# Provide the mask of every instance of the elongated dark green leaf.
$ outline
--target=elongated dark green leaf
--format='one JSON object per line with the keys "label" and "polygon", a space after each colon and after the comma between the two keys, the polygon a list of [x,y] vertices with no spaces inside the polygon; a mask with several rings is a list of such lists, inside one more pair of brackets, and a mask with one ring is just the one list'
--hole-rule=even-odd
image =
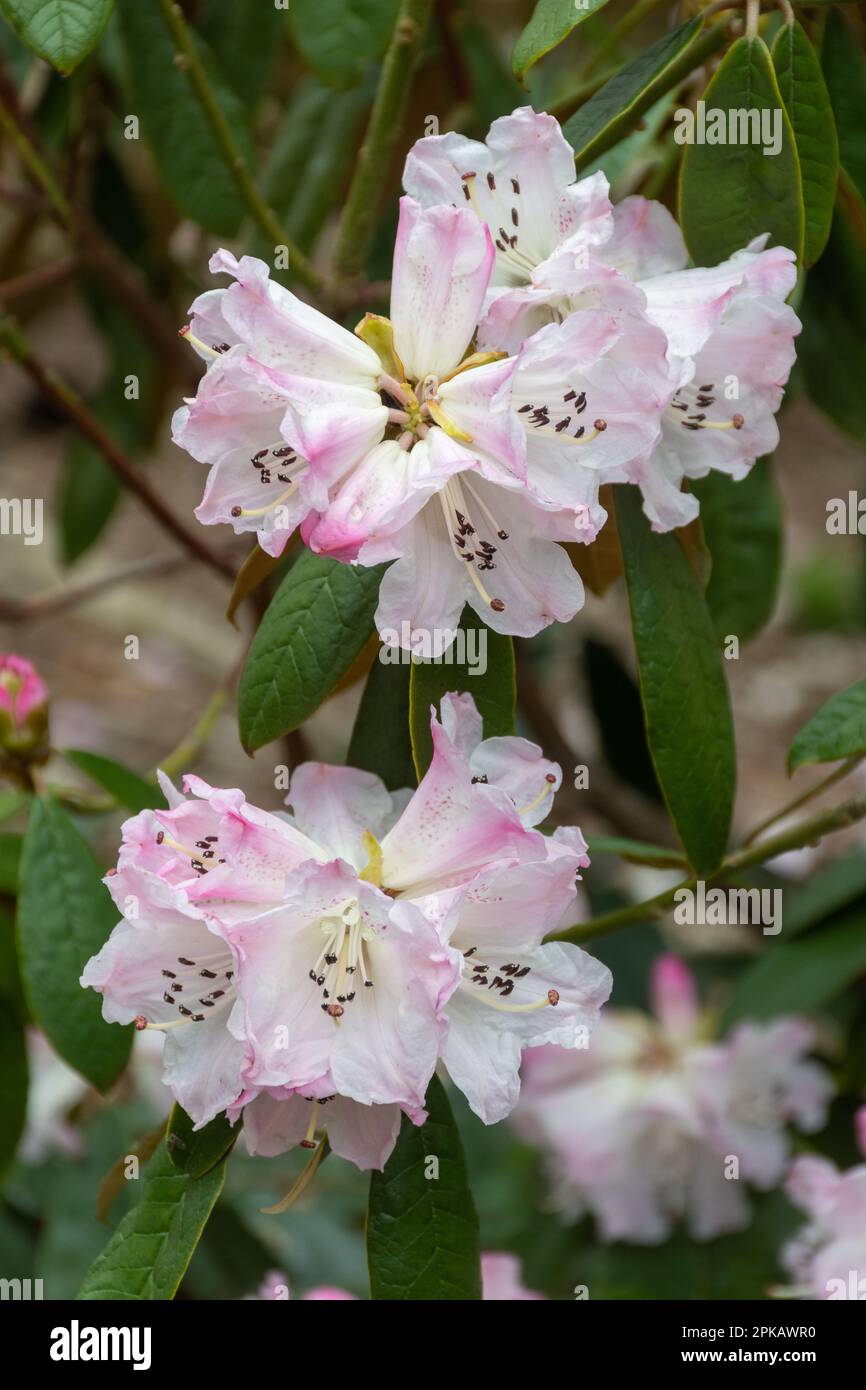
{"label": "elongated dark green leaf", "polygon": [[[681,225],[689,250],[697,265],[714,265],[745,246],[753,237],[769,232],[770,243],[790,247],[802,258],[804,231],[804,212],[797,150],[768,49],[762,39],[742,37],[730,48],[702,97],[708,123],[714,112],[721,112],[727,140],[736,135],[735,143],[716,144],[702,143],[696,121],[693,142],[686,143],[681,168],[679,201]],[[765,137],[759,128],[766,112],[770,141],[779,134],[778,152],[765,154]],[[730,130],[731,111],[742,117],[746,127]],[[759,126],[754,129],[748,123],[754,117]]]}
{"label": "elongated dark green leaf", "polygon": [[648,740],[659,783],[678,835],[697,874],[707,874],[717,867],[725,852],[730,827],[736,768],[733,727],[721,654],[705,599],[674,534],[653,535],[642,511],[637,488],[618,487],[616,503]]}
{"label": "elongated dark green leaf", "polygon": [[628,134],[646,111],[666,92],[679,82],[724,40],[724,25],[701,33],[702,20],[698,17],[680,26],[659,40],[605,83],[564,125],[563,132],[575,151],[576,167],[580,171]]}
{"label": "elongated dark green leaf", "polygon": [[347,764],[361,769],[376,773],[391,791],[414,786],[417,779],[412,754],[409,724],[409,700],[410,670],[408,665],[383,663],[378,659],[373,662],[366,682],[347,753]]}
{"label": "elongated dark green leaf", "polygon": [[429,1118],[423,1127],[416,1127],[404,1116],[397,1144],[382,1173],[372,1173],[367,1224],[367,1246],[372,1299],[469,1301],[481,1299],[479,1223],[470,1190],[461,1140],[443,1087],[434,1075],[425,1100]]}
{"label": "elongated dark green leaf", "polygon": [[716,471],[690,485],[699,498],[705,539],[712,561],[706,597],[717,636],[721,639],[736,634],[742,643],[754,636],[769,621],[775,606],[782,561],[782,522],[780,502],[773,478],[771,460],[767,458],[758,461],[745,479],[738,481]]}
{"label": "elongated dark green leaf", "polygon": [[348,565],[305,551],[283,580],[265,614],[249,652],[240,684],[238,706],[241,742],[250,753],[301,724],[321,704],[359,654],[371,634],[379,587],[384,567],[368,568]]}
{"label": "elongated dark green leaf", "polygon": [[224,1115],[217,1116],[201,1130],[195,1131],[191,1119],[181,1106],[174,1104],[170,1115],[166,1135],[166,1147],[172,1167],[192,1178],[199,1178],[207,1173],[227,1155],[239,1136],[241,1127],[239,1123],[232,1126]]}
{"label": "elongated dark green leaf", "polygon": [[727,1008],[726,1019],[728,1023],[744,1018],[767,1018],[786,1013],[810,1012],[826,1006],[866,970],[866,912],[858,907],[824,928],[819,928],[789,943],[784,941],[784,911],[782,936],[771,938],[764,954],[741,978]]}
{"label": "elongated dark green leaf", "polygon": [[249,109],[254,107],[265,95],[272,70],[280,51],[280,37],[285,34],[284,21],[286,7],[254,0],[206,0],[200,26],[216,56],[226,80]]}
{"label": "elongated dark green leaf", "polygon": [[13,788],[0,792],[0,822],[9,819],[28,804],[30,798],[27,792]]}
{"label": "elongated dark green leaf", "polygon": [[495,36],[487,26],[464,11],[457,19],[457,35],[461,51],[470,79],[475,117],[485,128],[497,117],[510,113],[525,100],[525,96],[502,53]]}
{"label": "elongated dark green leaf", "polygon": [[830,239],[824,254],[808,275],[801,312],[804,328],[798,342],[798,356],[810,397],[840,429],[866,444],[866,392],[862,389],[866,375],[866,257],[863,246],[847,216],[840,209],[835,216]]}
{"label": "elongated dark green leaf", "polygon": [[[122,3],[118,11],[134,100],[134,112],[139,118],[141,136],[152,150],[163,184],[180,211],[209,231],[230,236],[237,231],[244,209],[237,185],[220,152],[214,136],[184,72],[175,63],[175,50],[156,3]],[[245,159],[251,164],[252,148],[245,108],[217,73],[214,62],[201,45],[214,90]]]}
{"label": "elongated dark green leaf", "polygon": [[842,14],[834,12],[828,17],[822,47],[822,65],[835,119],[841,165],[852,181],[862,201],[866,202],[866,123],[862,117],[866,100],[866,62]]}
{"label": "elongated dark green leaf", "polygon": [[[453,660],[413,662],[410,675],[410,728],[413,756],[419,779],[427,769],[433,750],[430,728],[430,706],[438,708],[441,697],[448,692],[471,694],[483,719],[485,738],[514,733],[516,691],[513,641],[486,628],[470,609],[465,609],[454,645],[443,655]],[[457,655],[467,658],[461,664],[456,661]]]}
{"label": "elongated dark green leaf", "polygon": [[70,440],[62,476],[59,515],[61,544],[64,564],[71,565],[84,554],[101,534],[114,511],[122,492],[122,487],[118,477],[109,467],[99,451],[79,435]]}
{"label": "elongated dark green leaf", "polygon": [[101,869],[66,812],[54,801],[37,797],[33,804],[23,852],[18,913],[19,954],[24,982],[34,1017],[62,1057],[101,1091],[108,1088],[125,1066],[132,1041],[132,1030],[102,1021],[100,997],[95,991],[82,989],[78,982],[86,961],[101,948],[117,920],[117,913],[101,880]]}
{"label": "elongated dark green leaf", "polygon": [[[332,207],[339,201],[347,173],[355,154],[358,131],[363,125],[366,109],[372,100],[373,88],[369,81],[346,92],[336,92],[309,74],[299,85],[286,109],[276,133],[262,177],[263,191],[269,203],[278,213],[289,234],[305,249],[310,248]],[[262,239],[259,250],[267,252]]]}
{"label": "elongated dark green leaf", "polygon": [[784,909],[784,939],[786,943],[793,937],[829,918],[858,899],[866,895],[866,858],[858,852],[840,859],[835,860],[806,881],[786,887]]}
{"label": "elongated dark green leaf", "polygon": [[0,837],[0,894],[13,897],[18,893],[19,871],[23,839],[21,835],[12,833],[2,833]]}
{"label": "elongated dark green leaf", "polygon": [[645,864],[659,868],[684,868],[683,856],[669,847],[655,845],[622,837],[604,837],[590,836],[588,842],[591,856],[602,854],[616,854],[630,862]]}
{"label": "elongated dark green leaf", "polygon": [[818,54],[801,25],[782,25],[773,44],[772,57],[780,90],[793,128],[799,161],[804,209],[804,264],[809,267],[820,257],[830,234],[838,173],[839,151],[834,117]]}
{"label": "elongated dark green leaf", "polygon": [[124,1218],[86,1275],[78,1295],[80,1300],[171,1300],[175,1295],[223,1185],[225,1174],[225,1163],[219,1163],[202,1177],[194,1178],[180,1172],[174,1167],[163,1142],[148,1163],[141,1177],[142,1190],[138,1204]]}
{"label": "elongated dark green leaf", "polygon": [[14,1156],[26,1119],[28,1083],[28,1063],[24,1029],[21,1021],[6,1000],[0,1000],[0,1095],[2,1099],[2,1121],[0,1125],[0,1176],[2,1176]]}
{"label": "elongated dark green leaf", "polygon": [[512,64],[515,75],[522,80],[529,69],[542,57],[563,42],[580,23],[605,5],[608,0],[586,0],[582,5],[575,4],[575,0],[537,0],[533,14],[517,41],[512,56]]}
{"label": "elongated dark green leaf", "polygon": [[293,38],[298,48],[314,72],[325,81],[342,86],[357,80],[366,64],[382,56],[394,27],[397,11],[397,0],[292,0],[289,11],[289,20]]}
{"label": "elongated dark green leaf", "polygon": [[159,788],[110,758],[83,750],[64,750],[63,756],[77,767],[124,806],[136,813],[163,803],[163,797]]}
{"label": "elongated dark green leaf", "polygon": [[831,696],[797,734],[789,750],[789,767],[791,771],[802,765],[839,760],[866,752],[866,680],[861,680],[848,688]]}
{"label": "elongated dark green leaf", "polygon": [[0,0],[0,7],[12,26],[27,46],[63,73],[70,73],[96,45],[112,12],[114,0]]}

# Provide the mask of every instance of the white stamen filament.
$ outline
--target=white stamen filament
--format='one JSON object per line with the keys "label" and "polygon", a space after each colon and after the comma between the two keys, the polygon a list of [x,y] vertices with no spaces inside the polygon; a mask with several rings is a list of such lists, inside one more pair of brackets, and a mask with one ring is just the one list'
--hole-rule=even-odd
{"label": "white stamen filament", "polygon": [[232,509],[232,515],[247,517],[263,516],[272,511],[284,503],[292,496],[299,486],[298,479],[294,479],[286,490],[274,501],[262,507],[253,509],[236,507]]}
{"label": "white stamen filament", "polygon": [[[525,278],[530,278],[535,268],[534,263],[520,250],[506,242],[507,250],[500,245],[497,248],[497,254],[511,263]],[[475,189],[476,172],[463,174],[463,180],[471,207],[482,222],[489,225],[480,207]],[[497,235],[493,241],[499,240]]]}
{"label": "white stamen filament", "polygon": [[204,342],[191,332],[188,326],[180,331],[179,335],[196,347],[200,351],[210,357],[215,358],[221,355],[217,350]]}
{"label": "white stamen filament", "polygon": [[518,814],[521,818],[535,809],[552,791],[556,780],[553,774],[548,774],[545,779],[545,784],[537,795],[526,805],[518,809]]}
{"label": "white stamen filament", "polygon": [[546,996],[527,1003],[511,1005],[493,997],[488,993],[475,986],[469,981],[464,981],[463,984],[473,989],[473,996],[486,1006],[498,1011],[509,1013],[526,1013],[550,1006],[556,1006],[559,1002],[559,993],[555,990],[549,990]]}

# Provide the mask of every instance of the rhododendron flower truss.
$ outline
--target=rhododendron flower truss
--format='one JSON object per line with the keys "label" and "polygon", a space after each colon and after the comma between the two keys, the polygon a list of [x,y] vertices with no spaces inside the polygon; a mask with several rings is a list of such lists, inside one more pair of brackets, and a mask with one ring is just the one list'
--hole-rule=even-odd
{"label": "rhododendron flower truss", "polygon": [[[294,774],[288,799],[299,824],[340,866],[308,867],[292,877],[300,886],[297,901],[230,931],[239,958],[238,991],[244,1007],[233,1023],[253,1050],[246,1074],[252,1091],[267,1092],[248,1105],[256,1151],[273,1153],[336,1119],[335,1147],[366,1167],[395,1142],[399,1107],[413,1118],[420,1117],[427,1083],[438,1055],[479,1114],[488,1122],[501,1118],[516,1102],[521,1048],[552,1041],[567,1046],[582,1045],[610,988],[610,972],[575,946],[539,944],[574,901],[577,870],[589,862],[580,832],[561,830],[549,839],[530,827],[546,812],[561,774],[520,738],[481,740],[481,722],[470,696],[444,698],[441,721],[431,720],[435,756],[412,798],[392,797],[371,773],[307,763]],[[359,1103],[329,1111],[332,1093]],[[311,904],[320,884],[331,890],[331,901]],[[347,1134],[353,1126],[367,1126],[364,1134]]]}
{"label": "rhododendron flower truss", "polygon": [[[514,1117],[521,1132],[547,1152],[556,1203],[572,1215],[592,1211],[603,1239],[655,1243],[667,1238],[676,1219],[685,1219],[694,1238],[703,1240],[747,1226],[750,1218],[745,1183],[767,1190],[780,1182],[791,1149],[785,1126],[793,1122],[806,1132],[821,1128],[832,1089],[824,1069],[804,1057],[812,1042],[811,1028],[800,1020],[783,1018],[767,1024],[744,1024],[727,1039],[710,1042],[690,972],[674,957],[662,957],[652,973],[656,1018],[622,1011],[605,1012],[587,1052],[546,1049],[526,1055],[523,1095]],[[739,1164],[736,1182],[725,1166],[733,1154]]]}
{"label": "rhododendron flower truss", "polygon": [[579,310],[602,309],[628,324],[631,334],[642,320],[665,333],[671,388],[660,406],[661,438],[623,474],[607,480],[638,483],[647,513],[657,531],[684,525],[698,513],[697,498],[680,490],[684,478],[701,478],[714,468],[740,479],[758,457],[773,450],[779,436],[774,420],[794,359],[794,339],[801,325],[785,301],[796,281],[795,252],[780,247],[764,252],[765,236],[715,268],[686,270],[687,252],[677,223],[662,205],[634,196],[613,207],[603,173],[575,182],[573,153],[554,118],[525,107],[493,123],[485,145],[453,133],[418,140],[406,160],[405,189],[425,206],[444,204],[469,207],[490,230],[496,250],[496,263],[477,340],[482,349],[515,352],[544,323],[563,321]]}
{"label": "rhododendron flower truss", "polygon": [[[661,332],[636,313],[586,312],[524,344],[518,356],[472,348],[496,256],[490,233],[470,209],[438,206],[425,209],[403,198],[395,250],[390,321],[368,314],[351,334],[270,280],[264,263],[219,251],[211,268],[233,275],[235,284],[203,295],[193,304],[189,338],[210,363],[197,395],[175,414],[174,440],[212,468],[198,518],[256,532],[263,548],[277,556],[295,527],[312,550],[364,566],[394,560],[384,579],[376,620],[380,630],[401,630],[404,622],[437,633],[454,629],[467,602],[497,631],[528,636],[575,613],[583,602],[582,583],[555,540],[592,540],[606,517],[597,500],[600,482],[622,478],[660,439],[660,415],[678,384]],[[638,309],[641,296],[623,280],[623,294]]]}

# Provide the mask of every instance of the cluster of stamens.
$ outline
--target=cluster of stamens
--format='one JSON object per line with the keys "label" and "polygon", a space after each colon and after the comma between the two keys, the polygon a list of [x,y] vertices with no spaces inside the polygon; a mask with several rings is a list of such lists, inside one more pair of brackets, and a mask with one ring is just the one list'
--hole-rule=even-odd
{"label": "cluster of stamens", "polygon": [[587,408],[586,392],[570,388],[563,394],[562,401],[567,410],[551,418],[551,407],[547,404],[536,405],[531,402],[525,402],[517,408],[517,413],[526,417],[524,423],[527,428],[548,435],[557,436],[565,442],[585,444],[591,442],[607,429],[607,421],[602,418],[594,419],[592,430],[587,434],[586,427],[580,420]]}
{"label": "cluster of stamens", "polygon": [[[716,398],[712,393],[715,389],[713,382],[703,385],[680,388],[674,395],[670,408],[686,416],[679,422],[683,428],[693,431],[705,429],[738,430],[742,429],[745,422],[742,414],[736,412],[729,420],[717,421],[707,420],[706,411],[716,403]],[[683,398],[686,392],[693,393],[695,398],[692,405]],[[699,409],[693,410],[695,404]]]}
{"label": "cluster of stamens", "polygon": [[309,971],[309,978],[322,992],[321,1009],[336,1022],[343,1016],[347,1004],[356,998],[356,975],[360,975],[360,983],[366,988],[373,988],[365,948],[373,936],[372,930],[364,925],[357,901],[351,901],[344,906],[338,916],[322,920],[321,927],[326,937],[325,944],[313,967]]}

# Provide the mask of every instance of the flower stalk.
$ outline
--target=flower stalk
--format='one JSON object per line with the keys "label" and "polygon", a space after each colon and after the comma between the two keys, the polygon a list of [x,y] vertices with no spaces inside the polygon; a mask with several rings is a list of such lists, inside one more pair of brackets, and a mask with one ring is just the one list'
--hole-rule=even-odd
{"label": "flower stalk", "polygon": [[[858,796],[818,814],[758,844],[740,848],[725,859],[716,871],[701,880],[709,884],[728,874],[769,861],[788,851],[816,844],[826,835],[848,827],[866,817],[866,796]],[[602,915],[588,922],[582,923],[546,938],[581,944],[629,926],[658,919],[674,907],[678,894],[685,890],[694,891],[699,881],[697,875],[676,884],[655,897]]]}

